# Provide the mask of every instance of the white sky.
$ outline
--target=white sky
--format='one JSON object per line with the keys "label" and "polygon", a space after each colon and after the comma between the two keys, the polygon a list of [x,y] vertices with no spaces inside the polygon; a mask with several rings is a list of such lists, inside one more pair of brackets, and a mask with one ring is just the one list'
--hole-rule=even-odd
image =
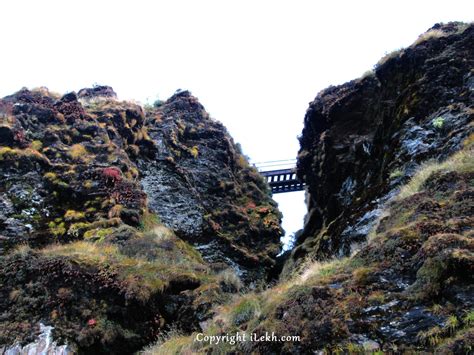
{"label": "white sky", "polygon": [[[121,99],[151,100],[168,98],[177,88],[188,89],[200,99],[212,116],[225,124],[236,141],[241,143],[244,151],[254,161],[262,161],[295,158],[298,148],[297,135],[301,133],[303,118],[309,102],[324,88],[356,78],[372,67],[385,53],[409,45],[423,32],[436,23],[454,20],[473,21],[474,1],[462,0],[400,1],[318,1],[238,0],[100,1],[1,0],[0,5],[0,97],[8,95],[23,87],[46,86],[56,92],[76,91],[96,83],[112,86]],[[291,233],[301,227],[304,210],[302,193],[276,195],[285,216],[284,227]]]}

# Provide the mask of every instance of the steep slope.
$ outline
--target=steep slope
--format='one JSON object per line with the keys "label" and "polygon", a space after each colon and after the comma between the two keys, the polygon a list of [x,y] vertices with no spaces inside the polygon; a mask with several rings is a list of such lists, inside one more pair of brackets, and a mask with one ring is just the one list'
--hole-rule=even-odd
{"label": "steep slope", "polygon": [[131,353],[152,340],[166,327],[172,326],[188,331],[195,329],[212,314],[212,305],[223,302],[242,286],[238,273],[245,283],[263,281],[268,275],[279,249],[280,215],[263,179],[248,164],[223,126],[209,117],[197,100],[187,92],[178,93],[160,106],[144,108],[132,103],[119,101],[110,87],[95,87],[59,97],[45,89],[23,90],[0,100],[0,311],[0,345],[7,346],[19,341],[32,340],[40,322],[55,327],[54,336],[60,343],[67,340],[71,348],[87,353]]}
{"label": "steep slope", "polygon": [[[149,354],[212,353],[229,353],[308,354],[320,351],[324,353],[370,353],[382,350],[388,353],[409,353],[424,351],[429,353],[462,354],[471,352],[474,336],[474,243],[472,230],[474,199],[474,147],[471,135],[463,150],[441,165],[430,165],[419,171],[415,179],[403,188],[403,195],[393,201],[367,245],[355,257],[337,259],[327,262],[307,262],[301,273],[261,293],[249,293],[220,308],[214,319],[206,324],[204,335],[196,333],[186,336],[173,337],[151,349]],[[247,341],[233,343],[215,337],[245,333]],[[251,336],[264,338],[269,333],[270,341],[251,341]],[[299,336],[298,340],[281,341],[282,337]]]}
{"label": "steep slope", "polygon": [[[341,86],[323,90],[311,104],[306,115],[297,172],[309,186],[309,212],[302,235],[287,261],[280,282],[264,291],[247,293],[220,307],[214,318],[203,325],[203,332],[173,336],[149,349],[149,354],[210,353],[308,354],[319,353],[429,353],[458,354],[471,353],[474,340],[474,254],[473,223],[474,202],[473,63],[473,25],[452,24],[438,25],[421,36],[411,47],[390,55],[378,64],[374,73]],[[247,340],[234,342],[225,336],[238,334]]]}
{"label": "steep slope", "polygon": [[474,27],[470,25],[451,23],[446,25],[437,25],[424,34],[411,47],[389,54],[377,64],[375,70],[364,77],[337,87],[331,87],[321,92],[311,104],[305,117],[305,125],[300,140],[301,145],[298,162],[298,174],[308,185],[308,213],[303,231],[292,254],[292,261],[297,265],[306,257],[320,258],[335,255],[348,255],[366,240],[366,235],[382,211],[381,206],[393,196],[398,186],[412,176],[421,162],[430,159],[442,160],[461,148],[461,143],[472,131],[474,77],[472,72],[473,64],[473,39]]}

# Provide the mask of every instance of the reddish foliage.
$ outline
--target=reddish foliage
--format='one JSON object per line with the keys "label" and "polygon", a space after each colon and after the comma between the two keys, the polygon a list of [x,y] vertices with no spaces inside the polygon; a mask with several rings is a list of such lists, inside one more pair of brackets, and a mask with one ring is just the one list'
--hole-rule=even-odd
{"label": "reddish foliage", "polygon": [[219,232],[222,228],[220,224],[212,220],[210,220],[210,225],[211,227],[214,232]]}
{"label": "reddish foliage", "polygon": [[254,209],[256,208],[256,204],[252,201],[248,203],[246,207],[248,209]]}
{"label": "reddish foliage", "polygon": [[107,182],[110,181],[114,182],[112,183],[120,182],[122,179],[121,171],[117,168],[113,167],[108,167],[110,168],[104,168],[102,171],[102,175],[106,178]]}

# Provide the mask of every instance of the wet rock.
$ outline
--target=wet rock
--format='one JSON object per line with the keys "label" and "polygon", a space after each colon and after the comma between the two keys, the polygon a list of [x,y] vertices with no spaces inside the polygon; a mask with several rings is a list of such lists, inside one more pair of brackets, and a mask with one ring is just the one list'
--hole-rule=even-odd
{"label": "wet rock", "polygon": [[415,342],[419,333],[426,330],[434,327],[443,325],[443,319],[430,313],[425,307],[414,307],[402,315],[396,320],[391,321],[388,325],[384,325],[380,328],[383,334],[385,334],[390,341],[402,341],[406,344],[411,342]]}
{"label": "wet rock", "polygon": [[[310,104],[304,120],[305,125],[301,136],[298,163],[298,175],[308,186],[309,210],[304,229],[288,262],[286,269],[296,267],[304,257],[324,258],[333,255],[348,255],[363,244],[382,204],[373,201],[385,199],[400,185],[408,181],[423,161],[433,159],[441,161],[462,148],[462,142],[473,133],[473,113],[469,107],[472,102],[472,41],[474,30],[473,25],[447,24],[438,31],[446,31],[442,38],[434,38],[412,46],[375,67],[375,74],[324,90]],[[458,26],[460,31],[454,33],[449,29]]]}

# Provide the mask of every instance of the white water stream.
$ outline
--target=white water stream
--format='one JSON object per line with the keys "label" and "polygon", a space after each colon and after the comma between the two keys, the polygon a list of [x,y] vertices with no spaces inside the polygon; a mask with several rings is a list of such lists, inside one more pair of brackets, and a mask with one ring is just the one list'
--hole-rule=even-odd
{"label": "white water stream", "polygon": [[57,346],[56,342],[52,341],[52,330],[55,329],[51,326],[46,326],[40,323],[40,333],[35,341],[26,345],[23,348],[20,344],[16,344],[9,348],[7,348],[3,354],[8,355],[71,355],[72,353],[67,347],[67,345]]}

